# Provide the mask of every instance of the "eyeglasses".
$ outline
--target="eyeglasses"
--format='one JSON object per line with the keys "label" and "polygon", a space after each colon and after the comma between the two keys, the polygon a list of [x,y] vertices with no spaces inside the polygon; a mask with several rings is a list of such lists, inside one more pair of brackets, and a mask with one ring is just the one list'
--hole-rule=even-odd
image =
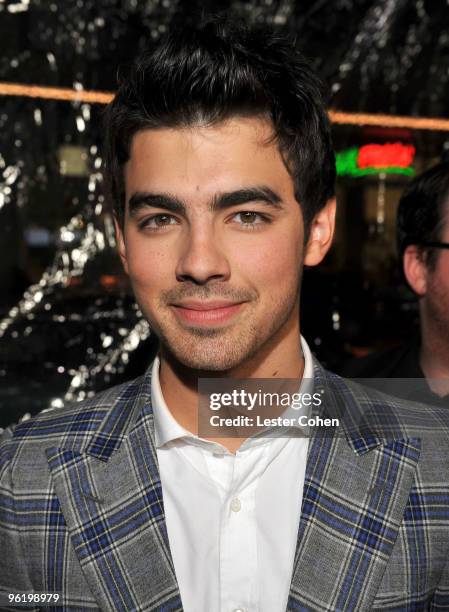
{"label": "eyeglasses", "polygon": [[449,243],[445,242],[424,241],[419,243],[422,247],[423,246],[434,248],[445,249],[449,249]]}

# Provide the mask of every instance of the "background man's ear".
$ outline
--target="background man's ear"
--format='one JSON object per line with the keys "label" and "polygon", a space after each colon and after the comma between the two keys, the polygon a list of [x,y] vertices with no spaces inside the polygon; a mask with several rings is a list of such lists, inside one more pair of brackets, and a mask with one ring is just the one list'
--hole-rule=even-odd
{"label": "background man's ear", "polygon": [[406,247],[403,256],[403,269],[406,280],[414,292],[420,297],[425,296],[427,289],[427,278],[428,270],[422,251],[415,245],[410,245]]}
{"label": "background man's ear", "polygon": [[128,272],[128,266],[126,254],[126,249],[124,237],[124,230],[118,219],[114,213],[113,217],[117,243],[117,247],[120,258],[124,269],[127,274]]}
{"label": "background man's ear", "polygon": [[305,250],[304,259],[304,265],[311,266],[319,264],[323,259],[331,246],[335,227],[336,202],[335,198],[331,198],[327,202],[325,206],[316,214],[311,224],[309,236]]}

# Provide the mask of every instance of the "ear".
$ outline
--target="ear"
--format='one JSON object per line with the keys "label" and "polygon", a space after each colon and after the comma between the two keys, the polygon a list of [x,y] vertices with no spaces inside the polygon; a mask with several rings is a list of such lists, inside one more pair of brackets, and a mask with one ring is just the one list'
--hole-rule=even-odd
{"label": "ear", "polygon": [[425,260],[424,260],[422,251],[415,245],[410,245],[406,247],[403,256],[403,269],[406,280],[414,292],[420,297],[424,296],[427,291],[427,274],[428,272]]}
{"label": "ear", "polygon": [[327,202],[325,206],[316,214],[311,224],[309,236],[305,250],[304,259],[304,265],[309,266],[313,266],[319,264],[323,259],[331,246],[335,227],[336,202],[335,198],[331,198]]}
{"label": "ear", "polygon": [[128,265],[126,252],[126,248],[124,234],[124,224],[122,225],[114,213],[113,217],[116,236],[117,242],[117,247],[118,251],[124,270],[128,275]]}

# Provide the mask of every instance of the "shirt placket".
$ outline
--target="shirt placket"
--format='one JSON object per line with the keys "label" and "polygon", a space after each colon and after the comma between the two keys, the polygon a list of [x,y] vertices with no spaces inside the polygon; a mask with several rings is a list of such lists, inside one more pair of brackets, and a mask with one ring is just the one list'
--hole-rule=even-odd
{"label": "shirt placket", "polygon": [[255,612],[258,608],[258,591],[257,584],[258,570],[257,547],[257,526],[255,512],[255,500],[257,487],[263,472],[264,456],[266,452],[266,447],[260,447],[236,452],[229,489],[225,497],[222,512],[220,540],[220,570],[221,612]]}

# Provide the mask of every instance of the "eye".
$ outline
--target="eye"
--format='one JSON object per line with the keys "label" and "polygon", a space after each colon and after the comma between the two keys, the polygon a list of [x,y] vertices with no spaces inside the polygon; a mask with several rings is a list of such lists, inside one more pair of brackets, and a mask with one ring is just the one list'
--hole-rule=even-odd
{"label": "eye", "polygon": [[237,222],[239,225],[249,227],[263,224],[268,222],[268,218],[260,213],[253,211],[243,211],[236,213],[233,217],[233,219],[237,219]]}
{"label": "eye", "polygon": [[177,224],[176,218],[171,215],[160,213],[146,218],[141,222],[139,224],[139,228],[144,229],[148,228],[155,230],[163,228],[168,226]]}

